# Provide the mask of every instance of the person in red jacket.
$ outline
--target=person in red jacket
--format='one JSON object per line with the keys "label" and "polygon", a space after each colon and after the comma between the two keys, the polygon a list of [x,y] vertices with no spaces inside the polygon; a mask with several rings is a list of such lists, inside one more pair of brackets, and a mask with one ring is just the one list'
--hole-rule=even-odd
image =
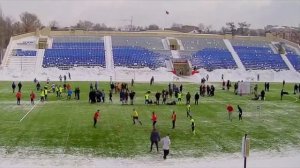
{"label": "person in red jacket", "polygon": [[30,95],[31,104],[34,105],[35,93],[32,91]]}
{"label": "person in red jacket", "polygon": [[100,112],[98,109],[94,114],[94,128],[96,128],[96,125],[98,120],[100,116]]}
{"label": "person in red jacket", "polygon": [[16,94],[17,101],[17,105],[20,105],[20,101],[22,96],[21,91],[18,91]]}
{"label": "person in red jacket", "polygon": [[152,111],[152,118],[151,119],[153,123],[153,126],[154,128],[157,121],[157,116],[154,111],[153,113]]}
{"label": "person in red jacket", "polygon": [[176,115],[175,111],[174,110],[171,117],[172,121],[172,129],[175,129]]}
{"label": "person in red jacket", "polygon": [[227,111],[229,116],[229,120],[232,121],[232,116],[231,118],[232,114],[232,113],[234,110],[231,104],[228,104],[227,107]]}

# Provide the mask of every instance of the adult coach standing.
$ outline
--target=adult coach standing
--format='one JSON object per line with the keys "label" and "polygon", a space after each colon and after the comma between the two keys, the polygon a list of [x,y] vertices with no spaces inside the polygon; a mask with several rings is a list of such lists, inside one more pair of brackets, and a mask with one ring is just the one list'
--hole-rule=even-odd
{"label": "adult coach standing", "polygon": [[169,133],[167,136],[162,139],[162,143],[164,154],[163,158],[166,159],[168,154],[169,154],[169,149],[171,142],[169,137]]}
{"label": "adult coach standing", "polygon": [[100,112],[98,109],[94,114],[94,128],[96,128],[96,126],[97,122],[100,117]]}
{"label": "adult coach standing", "polygon": [[150,140],[151,141],[150,152],[152,152],[153,144],[157,145],[156,146],[157,151],[158,153],[158,143],[160,140],[160,136],[158,131],[154,128],[153,129],[151,133]]}

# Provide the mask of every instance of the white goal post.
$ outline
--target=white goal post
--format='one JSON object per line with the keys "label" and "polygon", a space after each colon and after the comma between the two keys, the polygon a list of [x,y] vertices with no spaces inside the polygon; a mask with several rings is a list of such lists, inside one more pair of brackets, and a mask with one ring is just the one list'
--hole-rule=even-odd
{"label": "white goal post", "polygon": [[247,94],[251,94],[251,82],[239,82],[238,85],[238,94],[241,95]]}

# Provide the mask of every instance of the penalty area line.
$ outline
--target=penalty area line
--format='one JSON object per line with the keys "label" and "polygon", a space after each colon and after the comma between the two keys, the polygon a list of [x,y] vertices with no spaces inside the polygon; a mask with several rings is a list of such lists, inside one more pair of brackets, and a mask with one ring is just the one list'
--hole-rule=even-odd
{"label": "penalty area line", "polygon": [[22,120],[25,119],[25,118],[36,106],[40,101],[39,101],[35,104],[34,105],[22,118],[21,118],[19,122],[20,122],[24,121]]}

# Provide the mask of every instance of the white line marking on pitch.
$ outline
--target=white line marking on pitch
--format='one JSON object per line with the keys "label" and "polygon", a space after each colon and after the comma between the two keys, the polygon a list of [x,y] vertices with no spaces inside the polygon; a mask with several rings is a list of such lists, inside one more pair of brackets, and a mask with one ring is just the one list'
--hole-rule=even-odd
{"label": "white line marking on pitch", "polygon": [[39,101],[35,104],[34,105],[20,120],[21,123],[24,118],[25,120],[25,118],[36,106],[40,101]]}

